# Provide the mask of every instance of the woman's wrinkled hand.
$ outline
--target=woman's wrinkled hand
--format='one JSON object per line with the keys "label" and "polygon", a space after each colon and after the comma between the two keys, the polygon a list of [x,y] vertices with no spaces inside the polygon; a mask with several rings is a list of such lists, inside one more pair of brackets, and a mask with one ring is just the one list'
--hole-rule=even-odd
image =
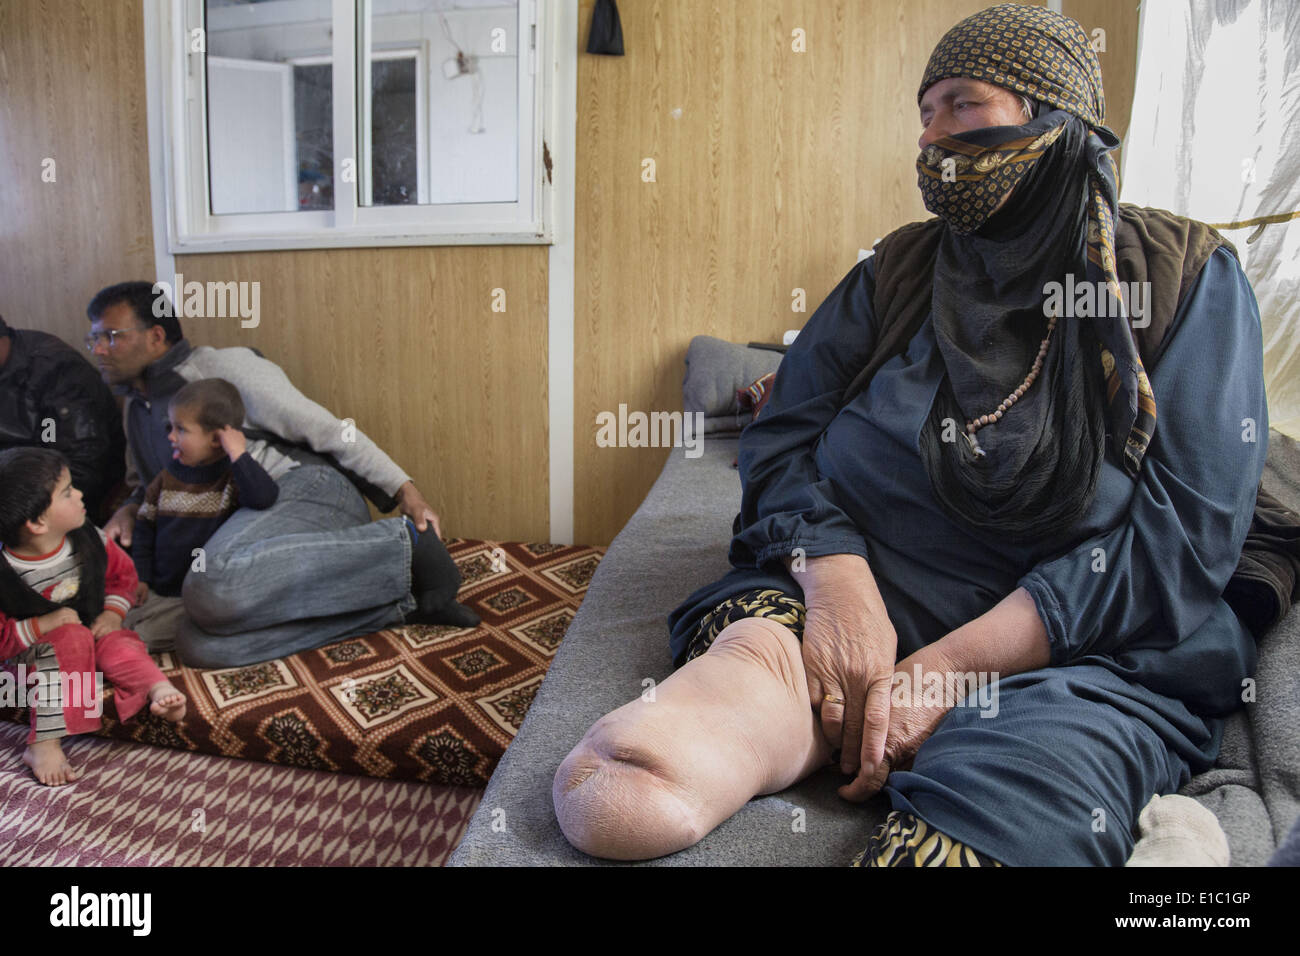
{"label": "woman's wrinkled hand", "polygon": [[808,559],[804,571],[791,570],[803,590],[807,610],[802,647],[811,705],[820,715],[822,730],[831,746],[841,750],[841,769],[847,774],[873,773],[883,760],[890,713],[889,691],[895,664],[897,637],[866,561],[859,556],[842,554]]}
{"label": "woman's wrinkled hand", "polygon": [[[943,679],[945,688],[951,685],[948,678],[954,669],[931,644],[898,663],[895,674],[891,679],[890,711],[885,746],[885,760],[838,791],[842,797],[853,802],[864,802],[879,792],[890,772],[910,768],[919,748],[934,732],[951,709],[953,702],[944,697],[940,704],[931,699],[927,704],[924,692],[928,674],[937,673]],[[920,664],[921,681],[918,686],[915,666]]]}

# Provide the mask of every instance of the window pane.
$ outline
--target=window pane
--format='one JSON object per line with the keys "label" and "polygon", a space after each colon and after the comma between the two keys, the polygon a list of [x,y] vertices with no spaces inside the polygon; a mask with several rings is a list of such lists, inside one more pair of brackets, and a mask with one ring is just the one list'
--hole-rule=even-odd
{"label": "window pane", "polygon": [[260,213],[333,208],[332,44],[329,4],[274,0],[252,4],[222,0],[205,0],[207,109],[210,201],[212,214]]}
{"label": "window pane", "polygon": [[362,205],[516,202],[518,198],[518,16],[518,0],[373,0],[369,7],[369,80],[361,94],[369,107],[368,138],[362,145],[363,178],[360,199]]}
{"label": "window pane", "polygon": [[418,167],[416,69],[416,57],[403,58],[372,61],[372,193],[374,205],[415,204],[419,199]]}
{"label": "window pane", "polygon": [[330,64],[294,65],[297,198],[299,210],[333,210],[333,187],[334,165],[333,149],[332,68]]}

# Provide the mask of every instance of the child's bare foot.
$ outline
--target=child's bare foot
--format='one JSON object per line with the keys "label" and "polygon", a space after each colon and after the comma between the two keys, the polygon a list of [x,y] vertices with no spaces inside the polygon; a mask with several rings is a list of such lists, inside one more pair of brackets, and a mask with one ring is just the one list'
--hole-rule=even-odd
{"label": "child's bare foot", "polygon": [[150,712],[172,723],[180,722],[184,718],[186,711],[186,699],[184,695],[168,682],[161,682],[150,688],[149,695],[151,701]]}
{"label": "child's bare foot", "polygon": [[36,778],[43,784],[50,786],[60,786],[76,780],[80,776],[69,764],[61,747],[60,739],[56,738],[36,742],[28,746],[23,755],[23,760],[32,770]]}

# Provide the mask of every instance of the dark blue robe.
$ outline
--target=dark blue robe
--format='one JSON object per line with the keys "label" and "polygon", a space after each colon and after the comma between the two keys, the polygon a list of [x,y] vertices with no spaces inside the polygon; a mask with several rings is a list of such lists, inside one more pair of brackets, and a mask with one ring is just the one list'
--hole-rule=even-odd
{"label": "dark blue robe", "polygon": [[1062,539],[1023,545],[979,533],[946,517],[932,494],[917,442],[944,370],[929,317],[901,355],[884,365],[864,391],[841,410],[838,398],[875,348],[873,261],[857,264],[813,315],[781,364],[771,401],[741,437],[742,528],[731,543],[729,575],[697,591],[670,615],[671,649],[678,662],[701,616],[727,597],[752,588],[771,587],[802,596],[780,561],[800,547],[807,558],[847,552],[867,559],[897,632],[900,659],[989,610],[1019,586],[1032,595],[1051,641],[1051,666],[998,681],[996,717],[971,705],[953,709],[921,748],[911,770],[891,773],[885,789],[895,808],[913,812],[948,835],[1009,865],[1123,864],[1132,849],[1137,815],[1153,794],[1174,792],[1217,757],[1224,716],[1239,707],[1257,658],[1253,640],[1221,597],[1241,553],[1267,451],[1268,430],[1258,306],[1236,258],[1222,248],[1214,252],[1177,313],[1160,363],[1148,372],[1160,416],[1140,474],[1132,480],[1107,457],[1090,511]]}

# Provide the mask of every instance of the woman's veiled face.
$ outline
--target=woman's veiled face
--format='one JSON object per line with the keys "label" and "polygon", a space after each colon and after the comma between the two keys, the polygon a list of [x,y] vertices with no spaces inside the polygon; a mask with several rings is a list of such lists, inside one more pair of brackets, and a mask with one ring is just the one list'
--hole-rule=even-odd
{"label": "woman's veiled face", "polygon": [[[924,128],[918,144],[922,152],[932,142],[946,136],[986,127],[1021,125],[1027,121],[1020,98],[1007,89],[976,79],[961,77],[953,77],[934,83],[925,91],[920,104],[920,119]],[[994,210],[1000,209],[1010,195],[1010,190]]]}

